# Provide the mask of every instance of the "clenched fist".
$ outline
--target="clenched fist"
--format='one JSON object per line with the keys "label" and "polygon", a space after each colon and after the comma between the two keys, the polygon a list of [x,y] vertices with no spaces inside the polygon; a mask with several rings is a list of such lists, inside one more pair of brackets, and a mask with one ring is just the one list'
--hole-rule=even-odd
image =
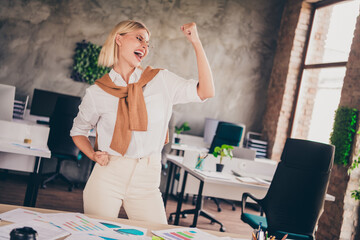
{"label": "clenched fist", "polygon": [[197,30],[196,25],[193,21],[192,23],[188,23],[181,26],[181,30],[182,30],[184,34],[191,43],[199,43],[200,41]]}

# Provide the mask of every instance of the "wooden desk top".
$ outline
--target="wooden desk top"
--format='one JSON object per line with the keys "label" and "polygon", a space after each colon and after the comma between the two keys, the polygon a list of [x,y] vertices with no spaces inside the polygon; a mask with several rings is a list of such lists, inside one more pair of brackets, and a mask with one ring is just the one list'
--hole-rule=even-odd
{"label": "wooden desk top", "polygon": [[[160,230],[176,228],[180,228],[184,226],[180,226],[168,225],[153,223],[125,219],[115,218],[99,217],[94,215],[90,215],[86,214],[86,216],[97,219],[102,219],[116,222],[128,225],[146,228],[148,229],[147,234],[147,236],[152,236],[154,235],[150,232],[153,230]],[[17,208],[29,209],[30,210],[42,213],[64,213],[64,211],[51,210],[49,209],[35,208],[19,206],[14,205],[0,204],[0,213],[6,212]],[[216,236],[222,237],[229,236],[227,237],[238,238],[246,238],[249,236],[242,236],[239,234],[229,233],[225,233],[207,230],[201,230],[207,232]],[[5,221],[0,221],[0,226],[4,226],[10,223]],[[62,238],[59,239],[65,239],[66,237]]]}

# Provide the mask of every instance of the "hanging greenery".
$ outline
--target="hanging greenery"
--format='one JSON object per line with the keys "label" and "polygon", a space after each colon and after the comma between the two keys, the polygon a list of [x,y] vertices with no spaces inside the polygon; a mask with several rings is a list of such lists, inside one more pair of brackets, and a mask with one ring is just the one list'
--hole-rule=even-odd
{"label": "hanging greenery", "polygon": [[332,132],[330,137],[330,141],[335,147],[335,151],[334,162],[346,166],[349,164],[349,159],[354,136],[356,132],[356,126],[358,111],[357,109],[345,107],[339,107],[336,111],[334,124],[333,128],[333,132]]}
{"label": "hanging greenery", "polygon": [[[353,159],[353,161],[351,165],[348,170],[348,172],[349,176],[354,169],[359,167],[360,163],[360,151],[359,154],[357,157],[358,158]],[[356,200],[360,200],[360,185],[359,188],[356,190],[351,191],[351,197],[355,199]],[[356,133],[359,134],[360,134],[360,130],[359,132]]]}
{"label": "hanging greenery", "polygon": [[97,80],[110,71],[110,68],[98,66],[98,57],[100,53],[101,47],[97,45],[90,42],[83,41],[76,44],[74,59],[74,63],[72,73],[70,77],[76,81],[85,82],[89,84],[93,84],[95,80]]}

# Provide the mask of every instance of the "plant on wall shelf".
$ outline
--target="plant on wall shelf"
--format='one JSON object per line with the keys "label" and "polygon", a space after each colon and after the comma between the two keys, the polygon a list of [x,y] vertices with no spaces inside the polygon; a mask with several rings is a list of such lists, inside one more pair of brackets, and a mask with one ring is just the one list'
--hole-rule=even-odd
{"label": "plant on wall shelf", "polygon": [[75,44],[77,45],[75,49],[74,62],[71,78],[76,81],[85,82],[89,84],[93,84],[97,80],[110,71],[110,68],[98,66],[98,57],[100,53],[101,47],[97,45],[90,42],[83,41]]}
{"label": "plant on wall shelf", "polygon": [[349,162],[350,152],[351,154],[351,149],[355,133],[356,133],[356,126],[358,110],[353,108],[344,107],[340,107],[336,110],[334,124],[330,139],[330,143],[334,145],[336,150],[335,151],[334,162],[337,164],[342,164],[343,166],[347,166]]}

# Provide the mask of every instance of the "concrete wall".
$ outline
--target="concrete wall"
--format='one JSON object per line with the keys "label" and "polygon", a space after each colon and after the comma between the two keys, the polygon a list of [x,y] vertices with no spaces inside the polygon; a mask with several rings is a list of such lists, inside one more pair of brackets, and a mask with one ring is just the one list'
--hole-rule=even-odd
{"label": "concrete wall", "polygon": [[74,95],[82,96],[88,85],[84,83],[74,82],[70,77],[73,56],[76,43],[85,40],[102,45],[108,33],[115,24],[124,19],[134,19],[143,21],[152,32],[151,42],[155,46],[143,65],[166,68],[186,78],[198,78],[194,51],[179,29],[182,24],[193,21],[198,24],[199,33],[213,70],[217,96],[203,104],[191,104],[175,106],[174,110],[178,112],[177,122],[188,121],[192,127],[191,134],[202,135],[205,116],[229,121],[246,123],[248,129],[260,131],[266,100],[268,83],[276,47],[277,34],[285,0],[195,0],[128,0],[124,1],[114,0],[92,0],[86,1],[66,0],[62,1],[10,0],[0,2],[0,83],[17,86],[17,96],[30,95],[30,101],[34,87]]}

